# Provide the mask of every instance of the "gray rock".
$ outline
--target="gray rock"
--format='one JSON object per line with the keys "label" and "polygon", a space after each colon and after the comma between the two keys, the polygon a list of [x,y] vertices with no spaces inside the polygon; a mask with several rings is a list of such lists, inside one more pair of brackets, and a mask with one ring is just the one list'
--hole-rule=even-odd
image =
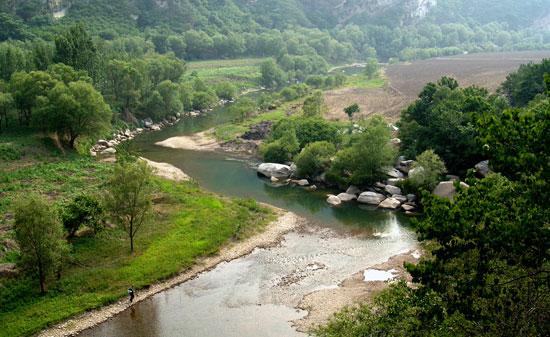
{"label": "gray rock", "polygon": [[17,275],[17,271],[16,264],[14,263],[2,263],[4,264],[0,264],[0,277],[11,277]]}
{"label": "gray rock", "polygon": [[400,182],[404,180],[405,179],[399,178],[389,178],[387,181],[387,185],[395,186]]}
{"label": "gray rock", "polygon": [[416,195],[412,194],[409,194],[406,196],[408,201],[410,202],[414,202],[417,198]]}
{"label": "gray rock", "polygon": [[393,168],[386,168],[384,171],[385,174],[392,178],[404,178],[404,177],[403,173],[396,169],[392,167]]}
{"label": "gray rock", "polygon": [[360,189],[358,187],[351,185],[351,187],[350,185],[346,191],[347,194],[352,194],[356,195],[361,193]]}
{"label": "gray rock", "polygon": [[421,166],[419,166],[409,170],[408,175],[409,179],[415,179],[424,173],[425,169]]}
{"label": "gray rock", "polygon": [[321,174],[317,176],[313,178],[315,179],[313,179],[315,182],[324,183],[326,182],[326,174],[324,173]]}
{"label": "gray rock", "polygon": [[392,194],[392,198],[393,198],[400,201],[402,203],[408,202],[407,201],[407,197],[403,195],[394,194],[393,196]]}
{"label": "gray rock", "polygon": [[342,201],[344,202],[348,202],[357,199],[357,196],[354,194],[345,193],[341,193],[336,196]]}
{"label": "gray rock", "polygon": [[306,188],[308,191],[315,191],[317,190],[317,186],[316,185],[312,185]]}
{"label": "gray rock", "polygon": [[385,187],[385,191],[389,193],[391,195],[398,195],[402,194],[401,189],[395,186],[390,185],[386,185]]}
{"label": "gray rock", "polygon": [[491,172],[489,166],[489,161],[487,160],[480,162],[479,163],[475,165],[475,170],[477,175],[484,178],[485,177]]}
{"label": "gray rock", "polygon": [[374,187],[381,189],[384,189],[386,185],[387,184],[384,184],[380,182],[376,182],[374,185]]}
{"label": "gray rock", "polygon": [[271,176],[273,177],[270,178],[271,182],[275,183],[279,182],[279,179],[275,177]]}
{"label": "gray rock", "polygon": [[360,204],[361,203],[373,205],[377,205],[381,203],[385,198],[385,196],[379,193],[368,191],[370,192],[367,192],[361,193],[357,200]]}
{"label": "gray rock", "polygon": [[328,195],[328,197],[326,201],[331,205],[336,206],[340,205],[342,202],[342,201],[338,196],[332,195]]}
{"label": "gray rock", "polygon": [[157,131],[161,130],[161,126],[158,124],[152,124],[154,125],[150,126],[150,129],[153,131]]}
{"label": "gray rock", "polygon": [[415,207],[407,204],[403,204],[402,206],[401,204],[401,207],[404,211],[409,212],[413,211],[414,209],[415,211]]}
{"label": "gray rock", "polygon": [[117,153],[115,152],[117,152],[115,148],[108,148],[104,150],[100,153],[103,155],[113,155]]}
{"label": "gray rock", "polygon": [[292,173],[291,168],[286,165],[274,163],[263,163],[258,166],[257,171],[261,174],[269,178],[274,177],[278,179],[285,179],[289,177]]}
{"label": "gray rock", "polygon": [[384,200],[378,205],[379,208],[396,210],[397,209],[401,206],[402,203],[398,200],[394,198],[388,198]]}
{"label": "gray rock", "polygon": [[[454,200],[453,199],[457,192],[454,186],[454,182],[452,181],[447,181],[443,182],[440,182],[434,190],[433,193],[434,194],[440,197],[445,198],[452,200]],[[463,182],[460,182],[460,186],[463,188],[470,188],[468,187],[470,186]]]}
{"label": "gray rock", "polygon": [[97,141],[97,145],[104,147],[109,147],[109,145],[108,141],[101,139]]}
{"label": "gray rock", "polygon": [[251,126],[249,130],[242,135],[241,138],[249,140],[261,140],[266,138],[270,135],[272,127],[273,122],[269,121],[263,121],[258,124]]}
{"label": "gray rock", "polygon": [[143,124],[145,128],[151,128],[153,126],[153,122],[151,118],[147,118],[143,120]]}

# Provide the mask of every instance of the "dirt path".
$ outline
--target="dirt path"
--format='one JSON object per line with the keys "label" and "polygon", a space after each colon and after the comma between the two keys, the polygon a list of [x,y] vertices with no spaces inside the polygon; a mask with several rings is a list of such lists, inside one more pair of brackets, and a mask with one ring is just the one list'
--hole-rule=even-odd
{"label": "dirt path", "polygon": [[[211,270],[221,263],[230,261],[249,254],[256,248],[265,248],[277,245],[285,234],[302,226],[306,221],[293,213],[284,211],[280,209],[273,208],[279,215],[277,219],[268,225],[264,231],[249,238],[243,241],[230,244],[220,250],[220,252],[214,256],[203,258],[196,262],[194,266],[178,275],[164,282],[158,283],[151,286],[147,289],[139,290],[134,301],[134,305],[158,293],[166,290],[194,278],[201,273]],[[47,337],[73,336],[86,329],[90,328],[103,322],[115,315],[125,310],[129,307],[128,300],[124,298],[113,304],[84,314],[61,323],[41,332],[38,337]]]}

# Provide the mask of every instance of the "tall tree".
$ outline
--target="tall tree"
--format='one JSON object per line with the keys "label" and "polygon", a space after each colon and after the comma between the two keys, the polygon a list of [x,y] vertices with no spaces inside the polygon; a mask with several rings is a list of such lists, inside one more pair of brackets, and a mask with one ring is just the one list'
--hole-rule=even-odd
{"label": "tall tree", "polygon": [[106,205],[109,210],[113,218],[128,234],[130,241],[130,250],[133,254],[134,248],[134,238],[139,231],[148,220],[152,212],[152,187],[151,183],[152,171],[144,161],[128,161],[128,160],[116,165],[113,176],[110,181],[106,198]]}
{"label": "tall tree", "polygon": [[125,120],[129,121],[133,120],[132,111],[139,105],[141,98],[141,94],[144,84],[144,77],[142,73],[135,65],[129,62],[117,60],[112,60],[107,64],[106,77],[107,82],[106,97],[109,102],[121,112]]}
{"label": "tall tree", "polygon": [[86,70],[90,76],[95,79],[98,74],[97,72],[98,52],[96,47],[92,40],[91,36],[89,35],[82,24],[76,24],[56,37],[55,41],[56,51],[54,58],[55,62],[63,63],[72,67],[78,70]]}
{"label": "tall tree", "polygon": [[12,95],[8,93],[4,93],[0,92],[0,132],[2,132],[2,121],[4,124],[4,128],[7,129],[8,127],[8,116],[14,105],[14,101]]}
{"label": "tall tree", "polygon": [[63,234],[62,227],[54,208],[39,197],[35,195],[31,195],[18,200],[15,204],[15,236],[21,251],[21,263],[23,267],[38,278],[41,292],[44,293],[47,277],[58,270],[62,255],[67,249],[66,244],[62,239]]}

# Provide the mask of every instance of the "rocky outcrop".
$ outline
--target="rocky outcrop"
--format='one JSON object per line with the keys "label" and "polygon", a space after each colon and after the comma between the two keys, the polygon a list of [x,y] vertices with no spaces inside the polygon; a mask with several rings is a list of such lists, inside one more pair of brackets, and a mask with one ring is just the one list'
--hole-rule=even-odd
{"label": "rocky outcrop", "polygon": [[365,192],[360,194],[357,200],[360,204],[361,203],[372,205],[379,205],[385,198],[385,196],[379,193],[368,191],[370,192]]}
{"label": "rocky outcrop", "polygon": [[356,195],[361,193],[360,189],[358,187],[351,185],[351,187],[350,185],[346,191],[347,194],[352,194]]}
{"label": "rocky outcrop", "polygon": [[262,140],[266,138],[270,135],[273,123],[270,121],[264,121],[260,123],[252,126],[251,126],[249,130],[242,135],[241,138],[247,140]]}
{"label": "rocky outcrop", "polygon": [[338,196],[332,195],[328,195],[327,200],[326,199],[327,203],[328,203],[333,206],[339,206],[342,202],[342,201]]}
{"label": "rocky outcrop", "polygon": [[[454,200],[453,199],[457,192],[455,186],[454,187],[455,182],[453,181],[446,181],[444,182],[440,182],[435,189],[434,188],[433,194],[443,198],[448,198],[446,199]],[[460,182],[460,186],[465,189],[470,188],[468,187],[470,186],[463,182]]]}
{"label": "rocky outcrop", "polygon": [[402,203],[401,202],[395,198],[391,197],[384,200],[377,206],[380,208],[385,209],[398,210]]}
{"label": "rocky outcrop", "polygon": [[385,191],[391,195],[400,195],[402,193],[400,188],[399,188],[395,186],[390,185],[386,185],[385,187]]}
{"label": "rocky outcrop", "polygon": [[487,160],[483,161],[482,161],[475,165],[475,171],[477,175],[483,178],[484,178],[491,172],[489,166],[489,161]]}
{"label": "rocky outcrop", "polygon": [[257,172],[269,178],[274,177],[278,179],[284,179],[289,178],[292,173],[290,166],[281,164],[273,163],[262,163],[257,167]]}
{"label": "rocky outcrop", "polygon": [[353,200],[357,199],[357,196],[354,194],[345,193],[341,193],[336,196],[343,202],[349,202]]}

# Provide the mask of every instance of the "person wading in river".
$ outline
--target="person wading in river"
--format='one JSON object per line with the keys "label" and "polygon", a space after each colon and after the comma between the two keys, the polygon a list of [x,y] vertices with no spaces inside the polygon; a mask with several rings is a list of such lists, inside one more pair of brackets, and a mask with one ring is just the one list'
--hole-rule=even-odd
{"label": "person wading in river", "polygon": [[129,299],[130,303],[132,303],[135,295],[134,296],[134,291],[132,287],[130,287],[129,289],[128,287],[127,293],[128,291]]}

